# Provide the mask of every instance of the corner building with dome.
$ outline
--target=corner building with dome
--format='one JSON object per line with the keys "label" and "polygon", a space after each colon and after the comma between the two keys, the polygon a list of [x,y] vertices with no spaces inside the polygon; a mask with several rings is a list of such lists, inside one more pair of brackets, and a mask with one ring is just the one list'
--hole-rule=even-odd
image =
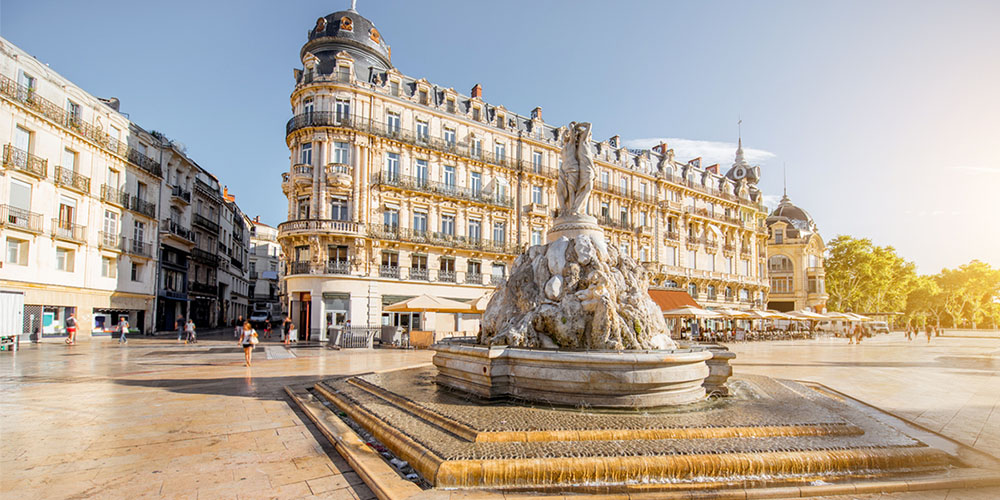
{"label": "corner building with dome", "polygon": [[825,312],[828,295],[825,289],[825,279],[824,262],[825,246],[812,217],[803,209],[793,204],[785,192],[778,206],[766,219],[768,230],[768,274],[771,283],[768,308],[784,312],[796,310],[809,310],[815,312]]}
{"label": "corner building with dome", "polygon": [[[526,117],[484,100],[483,86],[475,85],[468,96],[425,79],[406,76],[393,66],[391,48],[371,21],[351,8],[316,19],[300,52],[302,67],[294,70],[295,85],[291,95],[292,117],[286,124],[286,140],[290,153],[289,171],[282,173],[282,189],[288,200],[287,220],[279,225],[278,239],[288,266],[283,278],[289,315],[300,331],[325,340],[327,326],[389,324],[425,330],[477,332],[479,315],[383,312],[384,306],[422,294],[468,302],[481,297],[505,279],[514,259],[529,245],[542,244],[555,216],[560,127],[545,123],[539,106]],[[732,166],[722,175],[718,165],[702,166],[700,158],[681,163],[666,143],[647,150],[630,150],[615,136],[592,144],[598,172],[589,208],[604,229],[608,240],[647,268],[654,288],[680,288],[705,307],[762,308],[767,302],[765,212],[757,185],[761,169],[745,162],[741,143]]]}

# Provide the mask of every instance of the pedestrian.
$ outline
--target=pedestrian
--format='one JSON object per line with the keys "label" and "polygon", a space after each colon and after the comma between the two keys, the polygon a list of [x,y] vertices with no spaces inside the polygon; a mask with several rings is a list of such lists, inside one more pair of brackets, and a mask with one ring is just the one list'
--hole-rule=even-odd
{"label": "pedestrian", "polygon": [[197,343],[196,334],[196,326],[193,320],[189,319],[186,323],[184,328],[186,336],[185,339],[185,344],[189,343]]}
{"label": "pedestrian", "polygon": [[66,344],[70,345],[74,345],[77,331],[77,322],[75,317],[75,313],[70,312],[65,322],[67,334]]}
{"label": "pedestrian", "polygon": [[931,342],[932,332],[932,327],[928,323],[925,327],[925,332],[927,340],[927,344]]}
{"label": "pedestrian", "polygon": [[233,323],[234,331],[234,337],[239,338],[242,334],[242,326],[244,322],[241,314]]}
{"label": "pedestrian", "polygon": [[129,324],[126,318],[123,316],[121,316],[118,325],[118,329],[120,333],[119,344],[123,343],[127,344],[127,340],[126,335],[129,329]]}
{"label": "pedestrian", "polygon": [[244,350],[245,358],[245,366],[250,367],[252,359],[252,350],[254,345],[258,343],[257,332],[253,330],[249,322],[244,322],[241,331],[240,343]]}
{"label": "pedestrian", "polygon": [[265,335],[263,336],[267,339],[269,339],[271,335],[271,330],[272,326],[271,323],[268,318],[268,320],[265,320],[264,327]]}
{"label": "pedestrian", "polygon": [[282,326],[283,330],[283,334],[282,338],[284,345],[288,345],[290,340],[290,332],[293,325],[292,324],[290,318],[286,317],[285,318]]}
{"label": "pedestrian", "polygon": [[175,321],[175,328],[178,334],[177,341],[180,342],[182,341],[184,336],[185,322],[183,315],[178,314],[178,315]]}

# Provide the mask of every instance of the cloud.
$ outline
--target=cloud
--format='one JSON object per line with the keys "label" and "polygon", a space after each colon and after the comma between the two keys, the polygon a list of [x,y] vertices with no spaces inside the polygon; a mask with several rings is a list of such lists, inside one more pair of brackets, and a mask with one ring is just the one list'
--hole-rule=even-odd
{"label": "cloud", "polygon": [[773,211],[778,205],[782,196],[776,195],[764,194],[762,199],[763,203],[768,209],[769,211]]}
{"label": "cloud", "polygon": [[[627,147],[633,148],[648,149],[663,142],[667,143],[669,148],[674,149],[676,160],[684,162],[697,157],[702,157],[702,165],[706,166],[718,163],[721,171],[730,166],[734,161],[737,144],[726,142],[695,140],[679,138],[640,138],[623,141]],[[777,157],[774,153],[763,150],[748,148],[744,148],[744,154],[747,161],[752,165],[763,164],[768,160]]]}
{"label": "cloud", "polygon": [[971,166],[955,166],[950,168],[953,170],[958,170],[972,172],[979,174],[979,173],[992,174],[1000,174],[1000,167],[993,167]]}

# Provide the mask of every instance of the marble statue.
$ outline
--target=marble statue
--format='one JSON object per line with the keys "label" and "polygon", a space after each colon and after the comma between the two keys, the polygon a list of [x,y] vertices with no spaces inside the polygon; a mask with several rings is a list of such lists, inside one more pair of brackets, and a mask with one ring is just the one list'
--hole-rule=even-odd
{"label": "marble statue", "polygon": [[563,149],[561,153],[562,164],[557,183],[557,192],[560,214],[563,218],[586,214],[586,204],[593,189],[593,185],[596,175],[591,147],[591,124],[586,122],[581,123],[571,122],[562,136]]}

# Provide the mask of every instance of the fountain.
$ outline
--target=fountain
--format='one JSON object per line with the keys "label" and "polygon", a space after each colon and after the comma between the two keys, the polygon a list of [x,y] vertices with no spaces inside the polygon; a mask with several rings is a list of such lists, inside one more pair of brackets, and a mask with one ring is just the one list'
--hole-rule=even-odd
{"label": "fountain", "polygon": [[1000,484],[999,462],[820,385],[752,376],[730,378],[732,354],[719,346],[678,346],[670,338],[658,307],[650,300],[645,270],[606,241],[595,219],[583,212],[594,181],[589,123],[572,123],[561,131],[563,162],[557,189],[561,209],[545,245],[533,246],[517,258],[508,281],[497,288],[483,317],[481,335],[472,341],[434,344],[433,366],[334,378],[311,385],[308,392],[289,391],[377,493],[401,479],[363,459],[368,447],[344,443],[361,442],[337,418],[319,415],[319,399],[370,438],[369,445],[407,463],[429,486],[521,492],[650,494],[650,499],[672,490],[699,490],[713,498],[756,497],[900,491],[962,485]]}

